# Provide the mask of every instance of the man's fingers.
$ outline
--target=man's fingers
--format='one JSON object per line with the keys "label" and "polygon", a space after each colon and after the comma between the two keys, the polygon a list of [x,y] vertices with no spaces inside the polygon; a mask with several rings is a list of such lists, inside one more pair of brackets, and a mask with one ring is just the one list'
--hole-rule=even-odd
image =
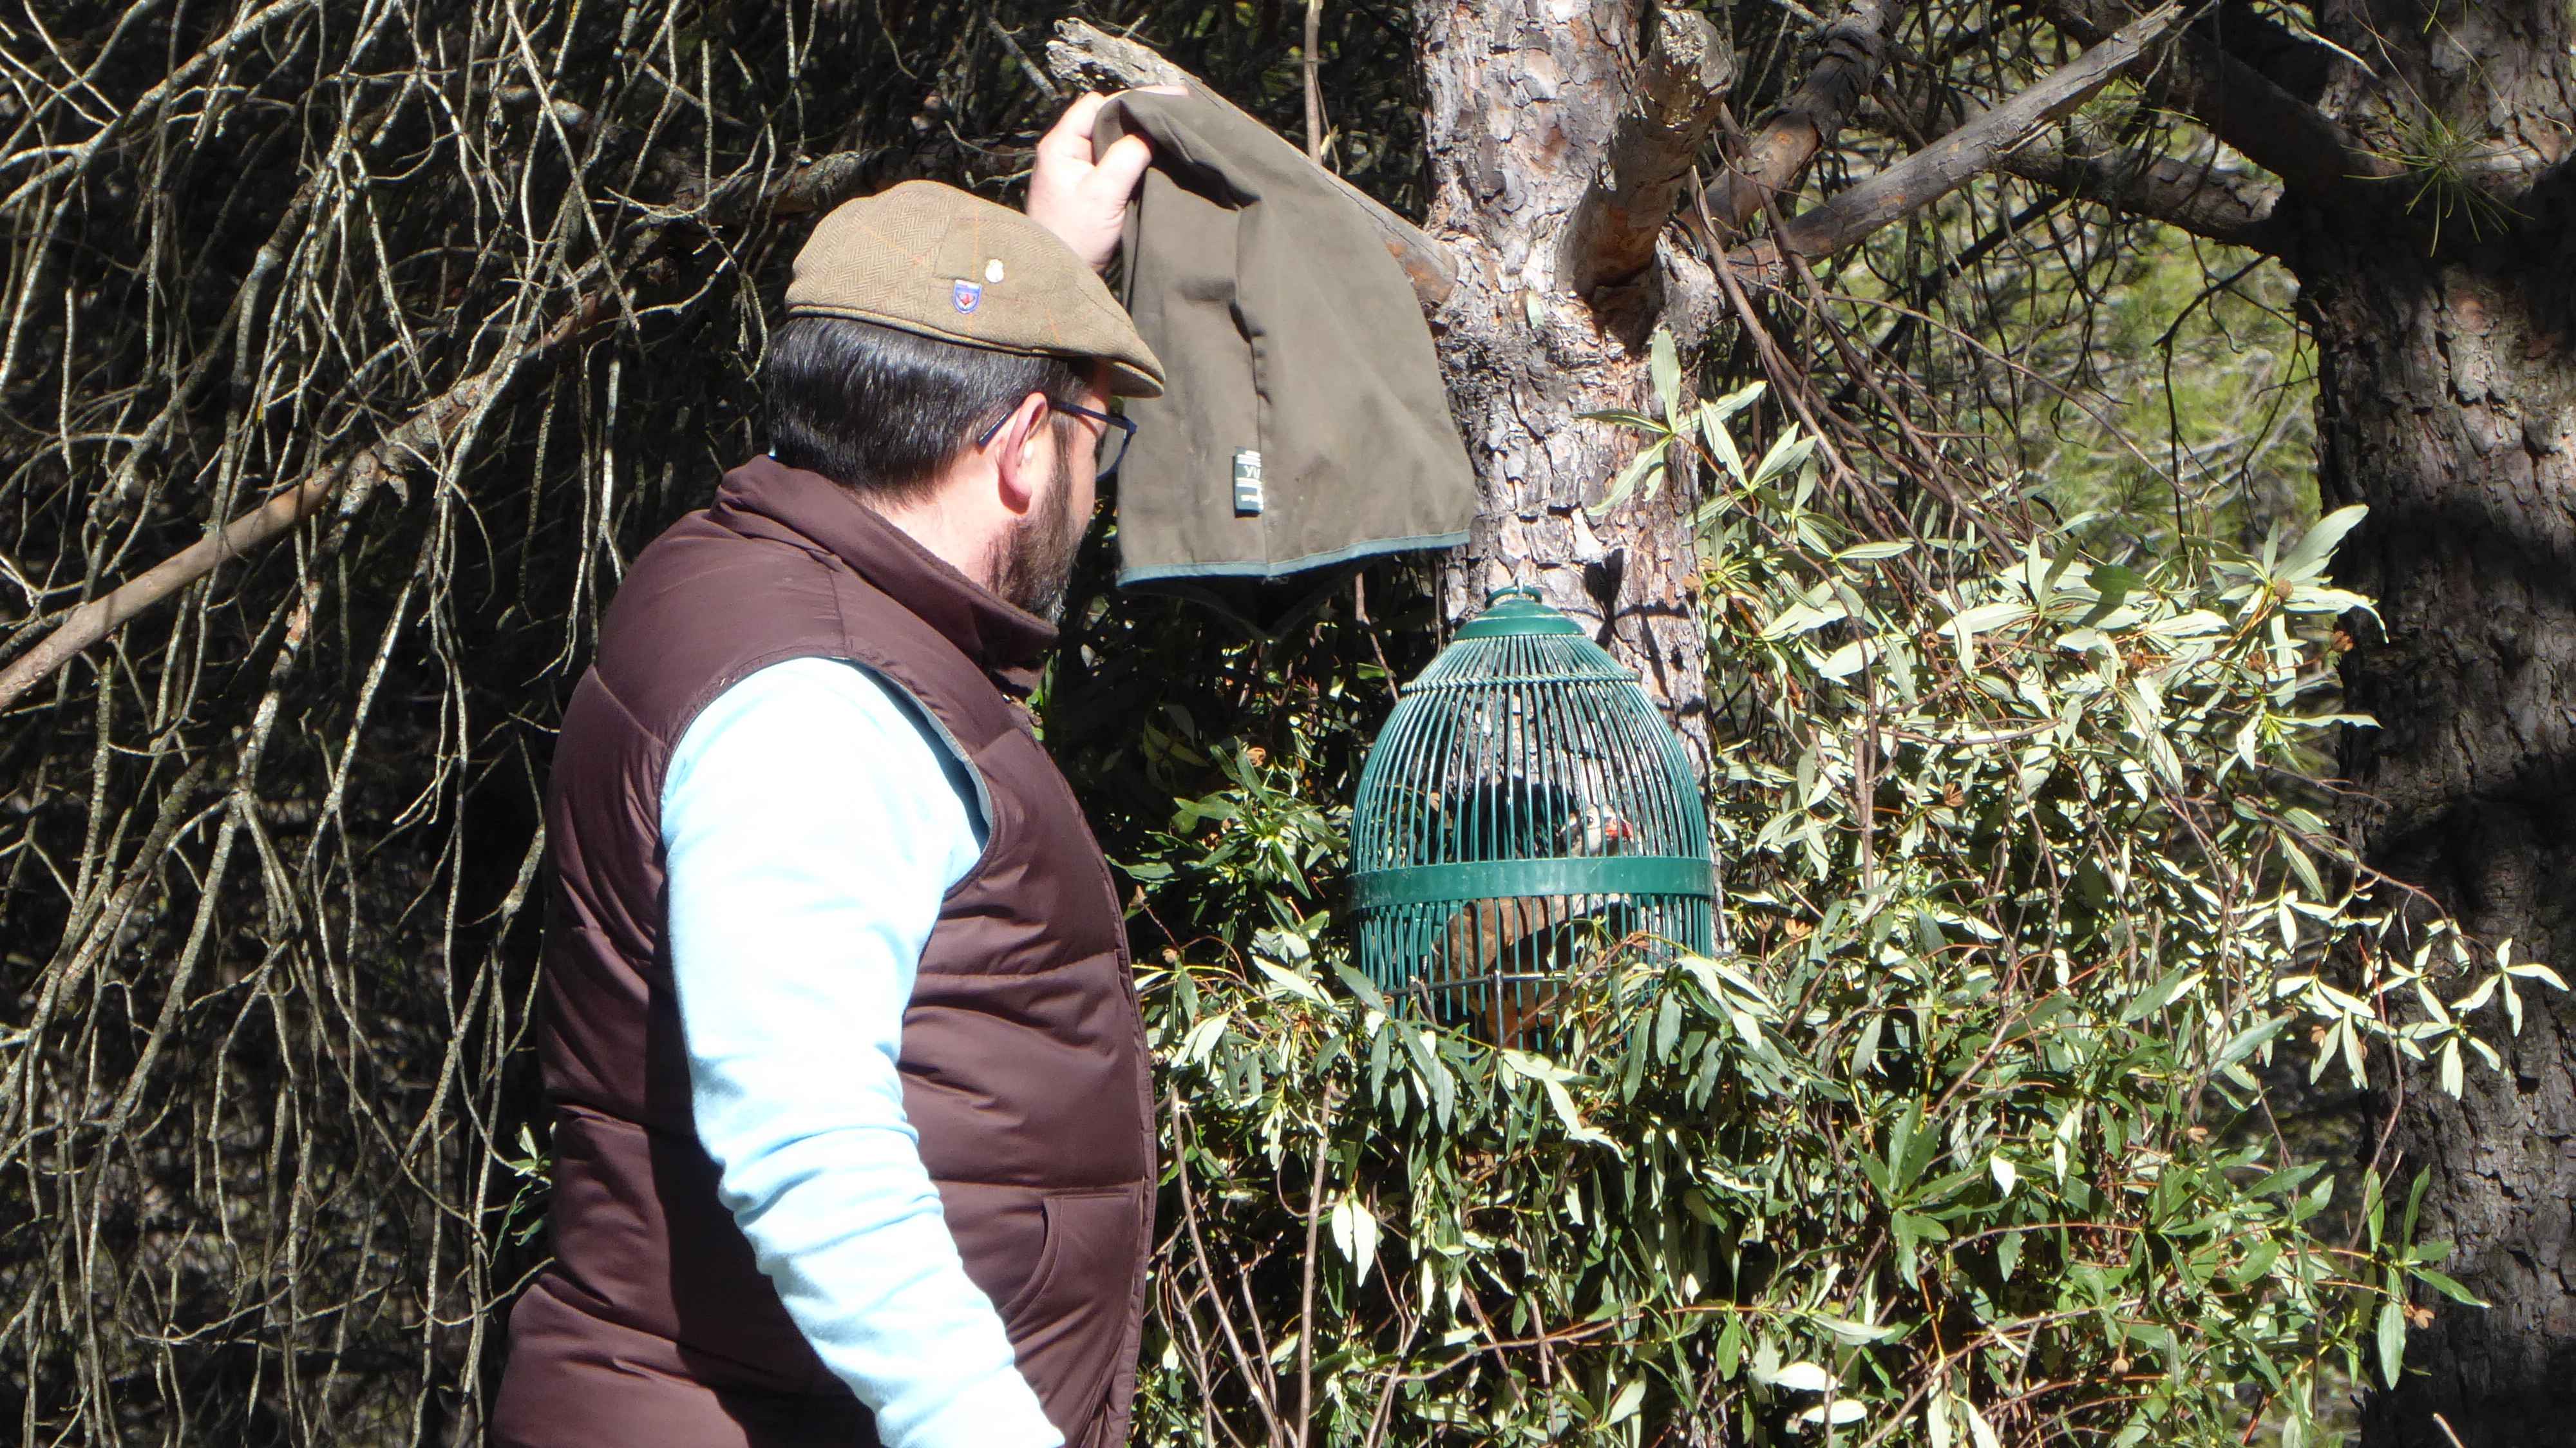
{"label": "man's fingers", "polygon": [[1113,198],[1122,204],[1134,189],[1142,173],[1151,162],[1152,155],[1150,145],[1141,137],[1131,134],[1118,139],[1099,158],[1095,169],[1085,184],[1092,194],[1104,198]]}
{"label": "man's fingers", "polygon": [[1075,159],[1087,162],[1093,158],[1091,138],[1095,117],[1107,98],[1098,92],[1086,92],[1071,103],[1056,123],[1038,142],[1039,152],[1062,152]]}

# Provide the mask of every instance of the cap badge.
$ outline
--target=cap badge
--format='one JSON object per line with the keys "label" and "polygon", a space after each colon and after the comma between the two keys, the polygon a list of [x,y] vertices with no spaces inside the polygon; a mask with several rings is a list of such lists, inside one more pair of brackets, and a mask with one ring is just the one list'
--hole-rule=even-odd
{"label": "cap badge", "polygon": [[1005,279],[1005,270],[1003,262],[998,258],[988,259],[984,272],[984,281],[989,284],[998,284]]}
{"label": "cap badge", "polygon": [[982,284],[966,280],[956,280],[953,285],[952,300],[955,310],[962,314],[972,314],[981,302]]}

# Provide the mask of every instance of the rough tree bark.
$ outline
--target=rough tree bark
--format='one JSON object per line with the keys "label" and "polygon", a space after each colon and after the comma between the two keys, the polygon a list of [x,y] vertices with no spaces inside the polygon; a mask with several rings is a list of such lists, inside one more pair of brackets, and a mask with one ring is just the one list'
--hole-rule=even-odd
{"label": "rough tree bark", "polygon": [[[2367,46],[2424,110],[2363,119],[2397,147],[2443,126],[2473,141],[2456,158],[2480,198],[2437,179],[2393,233],[2320,207],[2298,227],[2287,253],[2320,347],[2321,486],[2327,506],[2366,502],[2373,511],[2344,551],[2343,581],[2378,598],[2384,632],[2360,623],[2344,671],[2352,702],[2382,726],[2349,734],[2344,765],[2360,792],[2348,817],[2371,863],[2428,890],[2479,938],[2576,974],[2576,176],[2571,176],[2571,11],[2563,0],[2489,0],[2476,5],[2336,7],[2339,43]],[[2470,1072],[2462,1100],[2441,1095],[2426,1069],[2405,1070],[2393,1107],[2399,1183],[2430,1169],[2423,1236],[2458,1244],[2445,1268],[2493,1305],[2484,1311],[2432,1299],[2433,1321],[2411,1337],[2401,1386],[2372,1397],[2366,1440],[2405,1448],[2576,1443],[2576,996],[2534,989],[2501,1073]]]}
{"label": "rough tree bark", "polygon": [[[2343,581],[2378,598],[2385,633],[2367,628],[2344,668],[2352,704],[2382,723],[2348,738],[2345,767],[2365,799],[2351,814],[2371,863],[2434,894],[2474,935],[2565,970],[2576,964],[2576,366],[2570,366],[2562,288],[2576,257],[2562,246],[2553,278],[2504,247],[2483,260],[2440,263],[2321,244],[2301,256],[2305,311],[2321,342],[2321,488],[2328,505],[2367,502],[2373,513],[2344,551]],[[2535,988],[2520,1037],[2498,1041],[2507,1069],[2469,1073],[2460,1101],[2439,1094],[2428,1071],[2405,1071],[2393,1138],[2399,1183],[2431,1169],[2423,1236],[2458,1243],[2446,1269],[2493,1305],[2484,1312],[2432,1299],[2436,1320],[2408,1346],[2409,1374],[2397,1391],[2377,1395],[2370,1419],[2374,1443],[2443,1446],[2437,1412],[2468,1446],[2576,1442],[2576,1000]]]}
{"label": "rough tree bark", "polygon": [[1734,70],[1727,42],[1693,11],[1658,11],[1642,35],[1639,7],[1624,0],[1524,0],[1479,7],[1427,0],[1416,8],[1433,191],[1426,228],[1457,261],[1457,288],[1433,318],[1454,411],[1482,480],[1486,505],[1445,583],[1451,617],[1474,610],[1494,586],[1533,584],[1559,609],[1596,623],[1600,638],[1634,668],[1696,750],[1706,749],[1705,641],[1695,610],[1697,561],[1688,520],[1693,499],[1687,478],[1670,478],[1655,496],[1600,510],[1604,494],[1641,439],[1580,414],[1614,408],[1655,411],[1646,344],[1659,322],[1687,349],[1710,325],[1710,277],[1696,262],[1656,242]]}

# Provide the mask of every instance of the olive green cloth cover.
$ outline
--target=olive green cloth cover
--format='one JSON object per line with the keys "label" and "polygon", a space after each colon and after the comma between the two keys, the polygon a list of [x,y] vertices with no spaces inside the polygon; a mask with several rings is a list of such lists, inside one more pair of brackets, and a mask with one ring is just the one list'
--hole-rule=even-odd
{"label": "olive green cloth cover", "polygon": [[1474,476],[1450,412],[1429,331],[1410,283],[1359,207],[1295,149],[1260,123],[1205,95],[1129,92],[1102,109],[1095,148],[1131,132],[1148,138],[1156,155],[1129,208],[1123,245],[1125,302],[1139,333],[1165,366],[1163,396],[1125,403],[1139,428],[1118,472],[1119,583],[1237,578],[1268,579],[1394,550],[1448,548],[1463,541],[1478,504]]}

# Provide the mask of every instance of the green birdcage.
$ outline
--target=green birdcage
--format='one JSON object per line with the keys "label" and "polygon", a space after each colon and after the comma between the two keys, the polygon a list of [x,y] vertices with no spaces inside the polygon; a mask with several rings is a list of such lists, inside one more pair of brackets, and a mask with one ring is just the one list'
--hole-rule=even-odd
{"label": "green birdcage", "polygon": [[1550,1008],[1572,970],[1622,945],[1659,953],[1712,950],[1715,880],[1706,810],[1679,740],[1627,670],[1530,588],[1503,588],[1407,688],[1368,756],[1352,814],[1353,900],[1362,967],[1376,984],[1441,1021],[1470,1027],[1496,1044],[1527,1045],[1546,1040]]}

